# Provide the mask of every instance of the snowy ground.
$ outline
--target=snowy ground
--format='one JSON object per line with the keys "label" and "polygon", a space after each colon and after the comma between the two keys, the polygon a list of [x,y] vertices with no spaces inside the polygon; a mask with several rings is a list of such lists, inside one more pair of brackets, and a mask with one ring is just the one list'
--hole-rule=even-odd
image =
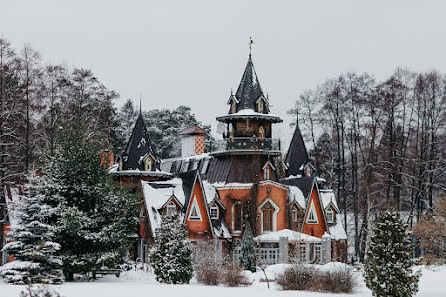
{"label": "snowy ground", "polygon": [[[345,296],[356,297],[371,296],[370,292],[365,286],[359,272],[354,272],[358,275],[359,281],[359,286],[353,294],[334,294],[300,291],[296,295],[296,291],[280,291],[276,285],[272,283],[272,287],[269,291],[265,282],[259,280],[264,278],[262,271],[248,276],[253,280],[253,284],[249,287],[231,288],[220,286],[202,286],[193,281],[190,285],[162,285],[157,283],[152,274],[141,271],[132,271],[124,274],[119,278],[112,276],[105,277],[94,282],[78,282],[68,283],[58,286],[52,286],[65,297],[72,297],[76,296],[85,297],[118,297],[149,296],[157,296],[166,297],[170,296],[219,297],[229,296],[231,297],[246,296],[244,297],[253,296],[259,297],[268,296],[294,296],[298,295],[303,297],[336,296],[340,297]],[[429,297],[440,296],[446,296],[446,266],[439,267],[421,267],[423,275],[420,282],[420,291],[417,296]],[[0,282],[0,297],[15,297],[19,296],[19,292],[23,290],[25,286],[9,285]],[[267,272],[269,277],[272,277],[283,269],[284,265],[275,265],[269,267]]]}

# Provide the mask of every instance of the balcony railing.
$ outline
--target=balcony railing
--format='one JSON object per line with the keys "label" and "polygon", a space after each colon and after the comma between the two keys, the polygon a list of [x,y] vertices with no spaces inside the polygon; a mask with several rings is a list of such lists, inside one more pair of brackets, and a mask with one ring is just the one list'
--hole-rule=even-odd
{"label": "balcony railing", "polygon": [[280,152],[280,140],[278,139],[267,138],[247,137],[235,137],[211,142],[211,152],[241,151],[275,151]]}

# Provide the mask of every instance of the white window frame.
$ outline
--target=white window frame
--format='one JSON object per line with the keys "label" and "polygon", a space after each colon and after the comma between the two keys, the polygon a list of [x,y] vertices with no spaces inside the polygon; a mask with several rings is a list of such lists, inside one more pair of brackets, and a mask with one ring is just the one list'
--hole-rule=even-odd
{"label": "white window frame", "polygon": [[[218,219],[219,217],[219,210],[218,206],[213,205],[213,206],[210,207],[210,215],[211,219]],[[214,212],[216,213],[213,213]]]}
{"label": "white window frame", "polygon": [[315,243],[314,248],[315,249],[314,252],[315,259],[313,259],[318,261],[315,263],[321,263],[322,261],[322,248],[321,243]]}
{"label": "white window frame", "polygon": [[[194,196],[192,201],[191,206],[189,211],[188,220],[193,221],[202,221],[201,213],[199,208],[196,196]],[[192,215],[192,213],[195,208],[196,210],[197,215],[195,216]]]}
{"label": "white window frame", "polygon": [[305,243],[300,243],[299,250],[299,259],[300,263],[307,263],[307,244]]}
{"label": "white window frame", "polygon": [[261,234],[263,234],[264,233],[263,228],[263,213],[262,209],[264,205],[268,202],[270,202],[274,209],[273,215],[272,220],[273,218],[273,222],[272,231],[266,231],[266,233],[271,232],[276,232],[277,230],[277,213],[278,213],[280,209],[278,205],[269,197],[268,197],[259,205],[258,209],[257,209],[260,214],[260,220]]}
{"label": "white window frame", "polygon": [[[315,202],[311,201],[310,206],[308,210],[308,213],[306,223],[311,224],[318,224],[318,220],[317,215],[315,208],[314,203]],[[313,219],[310,219],[310,216],[313,216]]]}
{"label": "white window frame", "polygon": [[327,222],[330,223],[334,223],[334,212],[332,208],[330,206],[326,211]]}

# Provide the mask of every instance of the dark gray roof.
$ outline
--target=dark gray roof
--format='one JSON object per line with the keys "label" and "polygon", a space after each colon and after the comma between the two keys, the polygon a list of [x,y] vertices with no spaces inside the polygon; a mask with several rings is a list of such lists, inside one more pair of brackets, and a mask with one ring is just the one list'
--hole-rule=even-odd
{"label": "dark gray roof", "polygon": [[302,175],[302,171],[301,166],[309,161],[309,159],[305,144],[301,133],[298,124],[296,124],[296,128],[289,147],[285,160],[287,163],[288,168],[286,172],[286,176],[297,175]]}
{"label": "dark gray roof", "polygon": [[179,173],[176,176],[182,179],[182,186],[185,197],[184,210],[185,212],[189,202],[190,198],[192,190],[193,190],[193,186],[195,179],[196,172],[194,171],[189,171],[191,172]]}
{"label": "dark gray roof", "polygon": [[[250,53],[247,64],[240,83],[235,96],[239,102],[237,104],[237,112],[244,109],[251,109],[257,111],[257,107],[256,102],[261,96],[265,97],[262,90],[256,73],[254,67]],[[264,113],[269,113],[268,104],[265,104]]]}
{"label": "dark gray roof", "polygon": [[144,170],[144,166],[140,161],[142,157],[146,156],[147,154],[151,154],[156,160],[158,162],[158,158],[154,150],[141,113],[140,113],[136,121],[133,131],[126,148],[122,154],[123,162],[122,170],[136,170],[134,169]]}
{"label": "dark gray roof", "polygon": [[285,180],[285,184],[292,186],[297,186],[302,192],[306,200],[307,200],[309,196],[312,189],[315,177],[313,176],[307,176],[299,178],[294,178]]}

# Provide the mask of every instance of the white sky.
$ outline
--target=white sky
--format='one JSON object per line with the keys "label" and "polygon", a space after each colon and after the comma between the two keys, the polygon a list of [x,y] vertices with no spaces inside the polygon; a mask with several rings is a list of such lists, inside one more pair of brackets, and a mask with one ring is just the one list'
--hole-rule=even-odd
{"label": "white sky", "polygon": [[43,1],[0,0],[0,33],[11,41],[17,49],[27,42],[42,53],[46,61],[89,68],[110,88],[118,91],[123,99],[133,98],[136,103],[143,93],[143,109],[162,108],[175,108],[181,104],[190,105],[199,120],[216,126],[215,117],[227,113],[226,103],[231,89],[236,90],[247,60],[249,36],[254,39],[253,60],[263,91],[269,93],[273,112],[285,118],[285,123],[275,133],[287,143],[292,132],[288,127],[290,120],[285,111],[292,107],[299,93],[305,89],[312,88],[329,78],[348,71],[368,72],[383,80],[399,65],[420,71],[435,69],[446,73],[446,33],[446,1],[358,1],[296,1],[228,1],[195,1],[191,0],[169,1],[80,1]]}

